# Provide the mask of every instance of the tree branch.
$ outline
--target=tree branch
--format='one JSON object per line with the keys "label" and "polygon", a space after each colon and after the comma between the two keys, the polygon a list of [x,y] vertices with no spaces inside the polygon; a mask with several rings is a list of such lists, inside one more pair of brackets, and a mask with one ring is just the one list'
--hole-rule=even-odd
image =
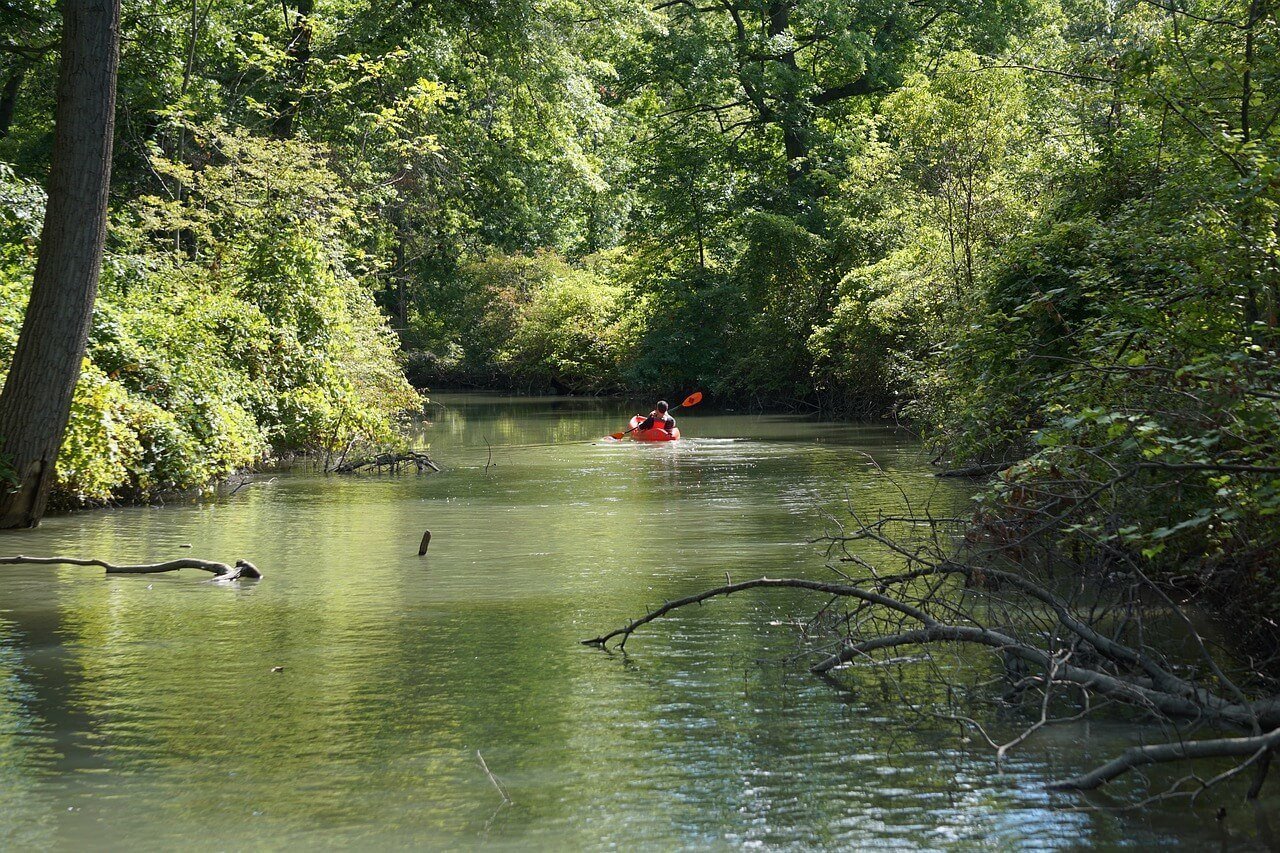
{"label": "tree branch", "polygon": [[821,106],[852,97],[871,94],[877,91],[876,87],[872,85],[868,77],[864,75],[856,80],[826,89],[811,96],[809,101],[815,106]]}
{"label": "tree branch", "polygon": [[67,557],[32,557],[17,555],[0,557],[0,565],[15,565],[19,564],[95,566],[104,568],[107,574],[145,574],[171,572],[186,568],[197,569],[215,574],[215,580],[226,581],[263,577],[261,571],[249,561],[239,560],[233,566],[219,562],[193,558],[182,558],[154,564],[117,565],[102,560]]}
{"label": "tree branch", "polygon": [[928,625],[936,624],[932,617],[917,608],[881,594],[853,586],[801,579],[763,577],[758,579],[723,585],[689,596],[668,602],[623,627],[589,640],[583,640],[580,644],[604,647],[608,641],[619,636],[623,637],[620,647],[624,646],[627,638],[639,628],[678,608],[700,603],[711,598],[759,587],[784,588],[794,588],[858,598],[871,603],[879,604]]}
{"label": "tree branch", "polygon": [[1170,743],[1129,748],[1120,756],[1088,773],[1052,784],[1050,788],[1056,790],[1095,790],[1127,772],[1139,767],[1182,760],[1249,756],[1270,751],[1280,745],[1280,728],[1257,736]]}

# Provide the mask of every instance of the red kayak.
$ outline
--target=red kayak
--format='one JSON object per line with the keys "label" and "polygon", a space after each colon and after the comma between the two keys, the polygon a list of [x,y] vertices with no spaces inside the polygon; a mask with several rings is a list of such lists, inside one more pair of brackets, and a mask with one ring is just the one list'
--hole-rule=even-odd
{"label": "red kayak", "polygon": [[646,419],[638,415],[631,419],[629,426],[632,431],[628,434],[631,438],[638,441],[655,442],[680,440],[680,429],[676,426],[669,432],[665,429],[656,425],[650,429],[642,430],[634,429]]}

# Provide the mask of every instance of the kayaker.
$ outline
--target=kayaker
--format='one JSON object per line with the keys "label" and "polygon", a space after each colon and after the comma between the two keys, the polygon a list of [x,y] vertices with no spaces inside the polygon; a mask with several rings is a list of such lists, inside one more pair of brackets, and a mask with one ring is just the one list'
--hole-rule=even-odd
{"label": "kayaker", "polygon": [[674,431],[675,426],[675,421],[673,417],[668,414],[669,406],[666,401],[659,401],[652,412],[638,428],[640,431],[651,429],[658,426],[668,432]]}

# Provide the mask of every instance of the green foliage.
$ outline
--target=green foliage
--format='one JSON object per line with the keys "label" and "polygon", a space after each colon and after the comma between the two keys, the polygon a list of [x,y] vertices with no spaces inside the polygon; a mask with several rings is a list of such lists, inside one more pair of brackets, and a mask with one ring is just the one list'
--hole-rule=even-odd
{"label": "green foliage", "polygon": [[[1171,573],[1231,564],[1261,577],[1274,572],[1277,422],[1274,362],[1280,314],[1280,129],[1273,92],[1280,90],[1280,29],[1268,2],[1167,6],[1036,0],[968,4],[810,0],[710,5],[599,0],[436,3],[426,18],[399,5],[319,4],[300,29],[297,5],[210,3],[196,8],[167,1],[126,9],[112,249],[64,464],[67,491],[82,500],[203,482],[276,449],[387,438],[413,400],[399,374],[397,342],[414,380],[587,393],[694,388],[764,404],[816,404],[831,411],[910,417],[952,463],[1016,463],[981,507],[984,519],[1073,505],[1072,521],[1046,527],[1070,546],[1133,555]],[[13,123],[0,152],[16,169],[0,175],[0,348],[11,349],[33,262],[52,103],[54,7],[26,0],[1,25],[0,76],[19,83]],[[278,120],[296,104],[288,134]]]}
{"label": "green foliage", "polygon": [[[193,133],[192,141],[214,157],[200,169],[186,169],[157,157],[156,170],[182,179],[182,200],[141,197],[117,220],[91,336],[88,362],[79,383],[59,465],[59,500],[79,504],[198,487],[278,451],[339,446],[354,438],[385,442],[396,436],[399,413],[416,409],[418,400],[399,372],[397,344],[374,305],[371,292],[350,270],[360,265],[351,199],[314,149],[302,143],[267,141],[234,134]],[[32,260],[19,253],[0,277],[4,295],[0,364],[11,354],[30,277]],[[11,179],[3,185],[5,227],[32,219]]]}
{"label": "green foliage", "polygon": [[622,287],[608,282],[591,266],[576,269],[562,268],[554,271],[541,286],[533,290],[521,313],[519,325],[497,360],[519,378],[539,379],[546,376],[555,388],[566,391],[595,393],[620,388],[620,376],[633,349],[631,337],[633,326],[626,318],[628,293]]}
{"label": "green foliage", "polygon": [[509,347],[525,321],[526,313],[536,294],[550,286],[556,278],[570,273],[567,264],[556,255],[545,254],[537,256],[495,255],[466,264],[459,271],[459,279],[466,284],[461,309],[464,313],[460,325],[470,329],[465,340],[466,363],[474,369],[482,369],[487,366],[500,367],[508,360]]}
{"label": "green foliage", "polygon": [[637,324],[633,292],[616,280],[612,254],[595,255],[572,265],[557,254],[544,252],[533,256],[495,255],[464,264],[459,271],[461,298],[455,305],[455,313],[444,321],[447,326],[469,329],[465,337],[436,343],[440,354],[418,363],[419,376],[464,383],[500,381],[526,388],[576,393],[599,393],[625,387],[624,377],[641,329]]}
{"label": "green foliage", "polygon": [[728,350],[719,385],[728,391],[784,399],[802,399],[812,383],[812,354],[807,344],[816,325],[829,314],[835,284],[839,274],[830,243],[789,218],[774,214],[757,213],[745,219],[743,247],[730,280],[740,296],[732,310]]}
{"label": "green foliage", "polygon": [[817,323],[808,344],[814,355],[814,381],[837,398],[861,402],[852,409],[879,412],[932,396],[941,383],[929,368],[970,319],[980,296],[980,286],[996,253],[1025,227],[1042,179],[1035,170],[1036,148],[1028,146],[1027,86],[1004,70],[984,69],[975,54],[961,52],[946,55],[933,74],[914,73],[883,104],[883,115],[863,125],[857,153],[841,188],[840,211],[863,262],[849,271],[838,286],[832,310]]}
{"label": "green foliage", "polygon": [[1257,15],[1257,5],[1234,4],[1167,17],[1143,8],[1124,10],[1113,23],[1116,55],[1099,58],[1084,44],[1074,54],[1084,68],[1084,112],[1071,117],[1080,135],[1092,144],[1058,167],[1056,190],[1039,205],[1039,223],[997,255],[975,292],[974,316],[929,368],[933,378],[915,409],[943,450],[957,460],[1018,460],[981,504],[985,519],[1039,518],[1042,530],[1076,551],[1109,560],[1121,555],[1189,588],[1209,588],[1252,620],[1280,603],[1275,515],[1280,512],[1280,375],[1276,369],[1280,257],[1277,223],[1280,138],[1274,122],[1258,121],[1262,82],[1279,78],[1276,24]]}

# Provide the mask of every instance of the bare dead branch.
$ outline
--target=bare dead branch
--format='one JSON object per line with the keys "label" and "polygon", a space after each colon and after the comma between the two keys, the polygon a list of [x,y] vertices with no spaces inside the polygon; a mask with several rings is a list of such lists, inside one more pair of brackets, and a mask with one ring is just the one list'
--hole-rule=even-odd
{"label": "bare dead branch", "polygon": [[246,560],[238,560],[234,566],[219,562],[193,558],[181,558],[154,564],[117,565],[102,560],[56,556],[52,557],[32,557],[17,555],[0,557],[0,564],[7,565],[27,564],[34,565],[70,565],[103,567],[107,574],[145,574],[162,573],[186,569],[197,569],[215,574],[215,580],[225,581],[262,578],[261,570]]}
{"label": "bare dead branch", "polygon": [[1160,744],[1130,748],[1117,758],[1088,773],[1052,784],[1050,788],[1058,790],[1094,790],[1126,773],[1139,767],[1155,764],[1194,759],[1260,756],[1280,745],[1280,727],[1263,735],[1237,738],[1227,738]]}
{"label": "bare dead branch", "polygon": [[612,639],[621,636],[620,648],[624,646],[630,635],[643,626],[674,610],[720,596],[725,596],[748,589],[764,587],[781,588],[793,588],[859,598],[869,602],[876,603],[928,624],[934,624],[934,620],[923,611],[884,595],[857,587],[795,578],[762,578],[719,586],[690,596],[667,602],[623,627],[589,640],[583,640],[580,644],[604,647]]}
{"label": "bare dead branch", "polygon": [[439,472],[440,468],[426,453],[415,451],[407,451],[402,453],[380,453],[372,457],[343,462],[332,469],[334,473],[349,474],[365,470],[388,471],[392,473],[398,473],[404,468],[412,465],[419,474],[426,470]]}

